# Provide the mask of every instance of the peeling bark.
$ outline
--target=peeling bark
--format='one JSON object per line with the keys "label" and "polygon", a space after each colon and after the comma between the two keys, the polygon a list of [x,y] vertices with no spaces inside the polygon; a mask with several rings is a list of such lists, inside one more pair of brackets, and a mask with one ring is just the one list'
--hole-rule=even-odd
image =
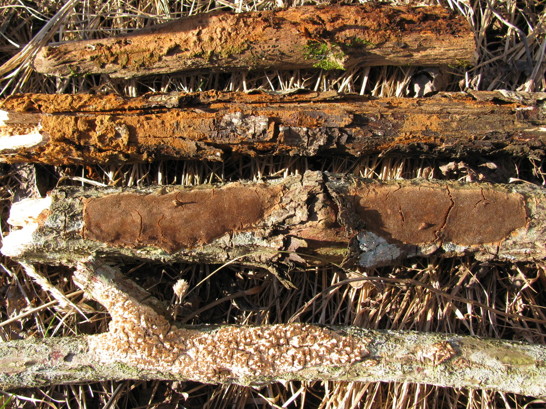
{"label": "peeling bark", "polygon": [[475,48],[474,36],[469,25],[462,16],[458,16],[441,7],[395,7],[384,4],[348,5],[335,5],[326,6],[307,6],[282,10],[240,13],[222,12],[203,14],[111,38],[54,44],[43,48],[33,64],[38,72],[60,76],[67,76],[97,73],[124,78],[191,70],[210,69],[221,71],[262,69],[286,69],[303,68],[344,69],[358,63],[366,65],[427,65],[468,64],[474,60]]}
{"label": "peeling bark", "polygon": [[3,390],[63,383],[131,379],[187,380],[211,383],[232,383],[255,385],[284,380],[389,381],[425,383],[443,386],[488,389],[535,396],[546,396],[546,347],[515,342],[454,335],[411,332],[368,330],[355,327],[330,327],[302,324],[286,324],[254,327],[234,326],[178,327],[156,311],[156,301],[114,269],[98,262],[87,262],[79,266],[74,276],[76,283],[94,299],[104,305],[112,316],[109,331],[98,335],[67,338],[32,339],[0,343],[0,386]]}
{"label": "peeling bark", "polygon": [[231,183],[218,187],[206,186],[191,188],[170,186],[145,188],[140,190],[112,188],[96,189],[65,188],[53,191],[46,199],[31,199],[13,204],[9,223],[16,228],[3,241],[2,251],[5,255],[48,263],[72,265],[90,256],[126,256],[171,263],[175,261],[221,263],[237,258],[242,264],[268,266],[292,262],[310,264],[342,263],[346,266],[372,267],[391,264],[408,257],[436,254],[446,256],[471,254],[480,259],[496,258],[514,261],[536,261],[546,258],[546,190],[530,185],[459,184],[454,182],[408,181],[379,182],[312,172],[267,183]]}
{"label": "peeling bark", "polygon": [[335,93],[314,93],[279,95],[208,92],[191,94],[150,94],[142,97],[125,99],[117,96],[28,94],[9,97],[0,104],[0,160],[6,162],[38,162],[57,165],[66,164],[149,161],[160,158],[221,160],[231,152],[246,155],[311,155],[344,154],[358,156],[381,152],[418,150],[430,155],[443,154],[458,156],[470,152],[486,154],[502,152],[525,156],[533,150],[543,154],[546,143],[546,115],[543,101],[544,93],[529,94],[507,100],[503,93],[473,92],[472,97],[457,93],[445,93],[429,98],[387,98],[373,99],[355,96],[340,97]]}

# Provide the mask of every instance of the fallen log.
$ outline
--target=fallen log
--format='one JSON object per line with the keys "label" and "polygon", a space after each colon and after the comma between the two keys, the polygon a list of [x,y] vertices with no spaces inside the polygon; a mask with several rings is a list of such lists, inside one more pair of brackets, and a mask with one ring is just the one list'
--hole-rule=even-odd
{"label": "fallen log", "polygon": [[494,390],[540,397],[546,396],[546,346],[449,334],[370,330],[354,327],[329,327],[305,324],[283,324],[267,326],[224,326],[178,327],[159,312],[159,302],[113,268],[99,262],[87,262],[80,265],[74,275],[75,282],[92,298],[106,307],[112,318],[108,332],[89,336],[21,340],[0,343],[0,388],[4,390],[64,383],[130,379],[187,380],[210,383],[235,383],[247,385],[262,385],[269,382],[295,380],[312,380],[410,382],[453,387],[465,387]]}
{"label": "fallen log", "polygon": [[37,72],[60,76],[70,76],[96,73],[125,78],[192,70],[211,69],[223,71],[263,69],[292,69],[301,68],[344,69],[358,63],[366,65],[428,65],[469,64],[474,60],[475,44],[473,32],[463,16],[458,16],[441,7],[411,7],[373,3],[362,5],[307,6],[280,10],[241,13],[221,12],[197,15],[116,37],[55,44],[42,48],[34,62]]}
{"label": "fallen log", "polygon": [[161,158],[221,160],[231,152],[246,155],[311,155],[343,154],[357,156],[383,152],[416,150],[430,155],[439,154],[458,156],[471,152],[486,154],[505,152],[517,155],[527,155],[533,150],[543,155],[546,142],[546,112],[544,105],[545,93],[519,93],[508,100],[504,93],[474,92],[471,97],[460,93],[445,93],[429,98],[387,98],[373,99],[356,96],[341,97],[334,93],[312,93],[281,95],[209,92],[190,94],[151,94],[136,98],[124,98],[115,96],[26,94],[9,97],[0,104],[0,162],[36,162],[59,165],[69,164],[148,161]]}
{"label": "fallen log", "polygon": [[530,184],[510,185],[493,185],[482,183],[433,182],[422,180],[379,182],[308,171],[304,175],[263,183],[229,183],[220,187],[205,186],[190,188],[168,186],[137,189],[111,188],[94,189],[66,188],[53,191],[45,199],[29,199],[13,204],[8,221],[15,229],[3,239],[3,255],[48,263],[73,265],[88,257],[126,256],[171,263],[178,262],[224,263],[229,260],[238,260],[242,264],[267,267],[285,263],[320,264],[337,263],[352,267],[372,267],[391,264],[409,257],[435,254],[449,256],[471,254],[480,259],[496,258],[514,261],[543,260],[546,256],[546,190]]}

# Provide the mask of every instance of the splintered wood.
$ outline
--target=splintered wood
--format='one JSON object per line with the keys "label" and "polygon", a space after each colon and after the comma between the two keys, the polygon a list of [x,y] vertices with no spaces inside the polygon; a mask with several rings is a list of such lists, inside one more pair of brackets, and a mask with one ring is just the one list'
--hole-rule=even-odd
{"label": "splintered wood", "polygon": [[546,93],[521,93],[509,98],[499,92],[473,92],[471,96],[460,93],[445,93],[429,98],[372,98],[353,96],[339,96],[335,93],[308,93],[278,96],[261,93],[252,94],[209,92],[192,94],[150,94],[136,98],[124,98],[111,95],[55,95],[33,94],[10,96],[0,104],[0,161],[11,163],[22,162],[37,162],[56,165],[118,163],[146,161],[163,158],[221,160],[232,153],[244,155],[301,155],[305,156],[339,154],[358,156],[384,152],[399,152],[426,151],[428,155],[440,154],[458,156],[471,152],[483,154],[505,153],[523,155],[544,150],[546,143],[546,113],[543,102]]}
{"label": "splintered wood", "polygon": [[466,64],[474,62],[476,48],[473,33],[465,19],[441,7],[423,7],[393,6],[376,3],[362,5],[306,6],[281,10],[240,13],[218,12],[194,16],[112,38],[55,44],[43,48],[33,64],[38,72],[60,76],[68,76],[98,73],[125,78],[190,70],[209,69],[222,71],[262,69],[289,69],[300,68],[345,69],[356,64],[372,65],[429,65]]}
{"label": "splintered wood", "polygon": [[436,254],[446,256],[472,254],[479,259],[540,260],[546,258],[546,191],[531,185],[462,184],[453,182],[401,181],[382,183],[309,171],[304,174],[266,183],[230,183],[223,186],[188,188],[170,186],[140,189],[91,189],[67,188],[53,191],[47,198],[24,200],[13,205],[9,223],[15,228],[3,241],[2,251],[5,255],[50,263],[74,264],[90,256],[125,256],[169,262],[182,261],[220,263],[236,258],[243,264],[264,266],[287,263],[319,264],[342,263],[346,266],[372,267],[390,264],[408,257]]}
{"label": "splintered wood", "polygon": [[156,311],[159,302],[111,267],[96,261],[80,264],[74,275],[75,282],[91,297],[105,306],[112,317],[108,333],[86,336],[20,340],[0,343],[0,386],[3,390],[60,383],[130,379],[187,380],[214,383],[235,383],[247,385],[262,385],[267,382],[293,380],[414,382],[445,386],[484,388],[510,393],[521,393],[539,397],[546,396],[546,346],[464,336],[414,332],[369,330],[353,327],[328,327],[304,324],[284,324],[254,327],[242,326],[214,326],[179,328]]}

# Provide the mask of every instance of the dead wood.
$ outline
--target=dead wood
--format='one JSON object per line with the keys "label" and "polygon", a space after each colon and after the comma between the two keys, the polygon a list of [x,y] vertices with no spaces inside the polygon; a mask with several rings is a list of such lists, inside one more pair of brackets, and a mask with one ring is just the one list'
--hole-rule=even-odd
{"label": "dead wood", "polygon": [[487,154],[506,152],[517,155],[528,155],[532,150],[542,154],[546,143],[546,115],[543,101],[544,93],[520,93],[509,97],[500,92],[472,92],[473,97],[458,93],[445,93],[429,98],[387,98],[373,99],[355,96],[340,97],[335,93],[312,93],[281,95],[209,92],[190,94],[151,94],[136,98],[124,98],[115,96],[26,94],[9,97],[0,106],[0,160],[6,162],[38,162],[52,164],[68,164],[148,161],[161,158],[221,160],[231,152],[244,155],[312,155],[343,154],[356,156],[395,151],[419,150],[429,155],[440,154],[459,156],[469,152]]}
{"label": "dead wood", "polygon": [[373,65],[427,65],[468,64],[474,60],[475,48],[474,35],[464,17],[456,15],[441,7],[397,7],[376,3],[363,5],[307,6],[282,10],[241,13],[219,12],[190,17],[117,37],[56,44],[42,48],[34,63],[35,69],[41,73],[64,76],[98,73],[125,78],[190,70],[211,69],[220,71],[266,69],[286,69],[303,68],[344,69],[355,64]]}
{"label": "dead wood", "polygon": [[80,265],[74,275],[75,282],[91,297],[107,308],[112,318],[108,332],[89,336],[21,340],[0,343],[0,386],[2,390],[65,383],[130,379],[187,380],[210,383],[235,383],[247,385],[261,385],[269,382],[293,380],[312,380],[410,382],[455,387],[481,388],[540,397],[546,395],[546,346],[447,334],[370,330],[354,327],[328,327],[305,324],[283,324],[257,327],[231,326],[179,327],[156,310],[159,302],[111,267],[99,262],[87,262]]}
{"label": "dead wood", "polygon": [[446,256],[471,254],[480,259],[498,258],[513,261],[543,260],[546,256],[546,190],[533,185],[493,185],[482,183],[431,182],[425,180],[378,182],[308,171],[303,175],[265,183],[230,183],[219,187],[205,186],[190,188],[171,186],[130,189],[107,188],[99,189],[64,188],[51,192],[47,198],[24,200],[12,206],[9,222],[15,229],[4,239],[2,251],[5,255],[48,263],[72,265],[87,257],[126,256],[172,263],[176,261],[218,263],[236,259],[242,264],[268,266],[285,263],[319,264],[338,263],[347,266],[371,267],[391,264],[408,257],[436,254]]}

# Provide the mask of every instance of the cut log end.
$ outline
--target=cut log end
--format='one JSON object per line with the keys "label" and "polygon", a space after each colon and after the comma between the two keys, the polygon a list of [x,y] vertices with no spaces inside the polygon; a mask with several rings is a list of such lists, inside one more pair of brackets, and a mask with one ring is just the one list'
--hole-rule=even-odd
{"label": "cut log end", "polygon": [[45,143],[47,139],[42,133],[40,124],[35,122],[36,114],[21,114],[17,112],[12,112],[4,110],[0,110],[0,162],[4,162],[9,161],[11,154],[18,156],[22,151],[31,151],[36,148]]}
{"label": "cut log end", "polygon": [[0,155],[9,155],[9,153],[16,153],[20,150],[25,149],[30,149],[35,148],[41,145],[45,140],[44,136],[38,132],[33,132],[33,133],[17,135],[0,136]]}

